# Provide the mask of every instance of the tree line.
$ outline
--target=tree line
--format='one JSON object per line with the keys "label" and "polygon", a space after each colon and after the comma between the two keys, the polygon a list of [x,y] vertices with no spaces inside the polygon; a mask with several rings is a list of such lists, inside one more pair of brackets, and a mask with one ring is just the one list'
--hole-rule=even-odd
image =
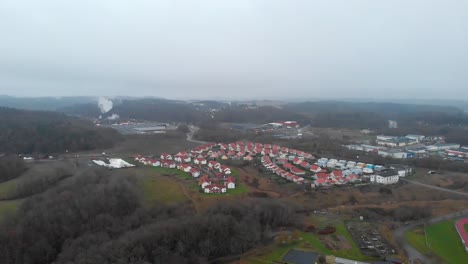
{"label": "tree line", "polygon": [[15,178],[19,176],[25,171],[27,170],[26,164],[25,163],[22,159],[17,156],[13,155],[5,155],[7,156],[0,157],[0,182],[2,182],[10,180]]}

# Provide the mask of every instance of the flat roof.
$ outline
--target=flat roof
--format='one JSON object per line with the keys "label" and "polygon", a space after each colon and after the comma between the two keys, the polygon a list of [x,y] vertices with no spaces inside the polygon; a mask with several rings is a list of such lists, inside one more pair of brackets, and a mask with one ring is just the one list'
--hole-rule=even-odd
{"label": "flat roof", "polygon": [[282,260],[282,262],[285,262],[293,264],[309,264],[314,263],[316,262],[318,258],[318,254],[313,252],[303,251],[294,249],[290,249],[286,255]]}
{"label": "flat roof", "polygon": [[152,127],[139,127],[133,128],[134,130],[141,131],[148,131],[161,130],[166,129],[166,126],[154,126]]}
{"label": "flat roof", "polygon": [[382,177],[386,177],[397,176],[399,175],[396,171],[392,170],[388,170],[381,172],[378,174],[377,175]]}

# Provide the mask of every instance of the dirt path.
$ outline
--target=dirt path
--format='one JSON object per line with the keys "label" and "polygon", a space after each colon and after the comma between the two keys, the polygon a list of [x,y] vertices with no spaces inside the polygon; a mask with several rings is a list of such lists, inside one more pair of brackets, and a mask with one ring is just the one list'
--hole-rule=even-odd
{"label": "dirt path", "polygon": [[[251,186],[246,183],[248,182],[244,182],[249,188],[254,190],[256,191],[263,192],[269,194],[273,197],[280,198],[285,196],[281,193],[273,190],[263,189],[258,187],[256,188]],[[248,173],[244,168],[238,168],[242,173],[246,175],[250,175],[249,171]]]}
{"label": "dirt path", "polygon": [[198,127],[190,126],[189,125],[190,132],[185,135],[187,135],[186,140],[190,142],[201,144],[205,144],[208,142],[203,141],[195,140],[194,141],[193,136],[199,129]]}
{"label": "dirt path", "polygon": [[198,204],[188,192],[183,183],[179,182],[178,183],[181,188],[183,193],[193,204],[198,215],[199,214],[201,213],[201,210]]}

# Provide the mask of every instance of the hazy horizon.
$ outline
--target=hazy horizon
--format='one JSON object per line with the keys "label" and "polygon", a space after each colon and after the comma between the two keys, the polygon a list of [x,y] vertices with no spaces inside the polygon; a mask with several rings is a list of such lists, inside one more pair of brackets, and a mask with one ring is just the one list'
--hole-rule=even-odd
{"label": "hazy horizon", "polygon": [[249,1],[245,0],[227,1],[112,1],[23,1],[8,0],[0,2],[0,29],[3,33],[0,54],[0,94],[34,97],[41,96],[135,96],[139,97],[150,96],[172,99],[259,100],[263,99],[278,100],[330,100],[335,99],[399,100],[403,99],[456,100],[468,97],[468,15],[468,2],[424,0],[406,1],[337,1]]}

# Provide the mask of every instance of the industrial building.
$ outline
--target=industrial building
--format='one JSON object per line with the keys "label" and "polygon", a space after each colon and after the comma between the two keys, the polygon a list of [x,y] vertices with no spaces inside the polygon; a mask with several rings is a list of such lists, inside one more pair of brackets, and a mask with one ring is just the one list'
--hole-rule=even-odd
{"label": "industrial building", "polygon": [[119,133],[124,134],[145,134],[164,133],[166,132],[169,126],[167,124],[161,123],[125,123],[121,124],[114,124],[107,126],[117,130]]}
{"label": "industrial building", "polygon": [[452,143],[446,143],[442,144],[437,144],[431,145],[426,147],[427,151],[434,151],[432,152],[441,151],[445,151],[451,149],[458,149],[460,148],[460,144]]}
{"label": "industrial building", "polygon": [[417,141],[406,137],[393,137],[389,139],[382,139],[382,136],[380,136],[380,140],[378,137],[377,142],[377,144],[380,145],[390,147],[401,147],[417,143]]}

